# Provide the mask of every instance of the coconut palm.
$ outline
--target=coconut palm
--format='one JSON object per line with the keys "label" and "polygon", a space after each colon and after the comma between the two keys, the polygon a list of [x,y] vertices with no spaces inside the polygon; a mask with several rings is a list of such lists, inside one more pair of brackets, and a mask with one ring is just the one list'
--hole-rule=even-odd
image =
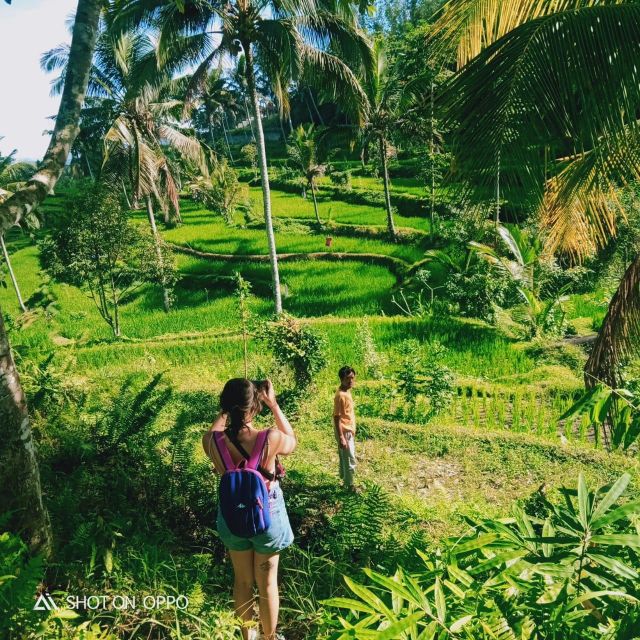
{"label": "coconut palm", "polygon": [[326,172],[327,164],[320,161],[325,152],[321,139],[325,132],[321,129],[316,128],[314,124],[310,124],[307,128],[300,124],[289,136],[290,143],[287,149],[290,156],[296,165],[297,169],[301,172],[307,187],[311,192],[317,224],[322,224],[319,216],[316,192],[317,182]]}
{"label": "coconut palm", "polygon": [[[442,42],[457,42],[459,64],[466,64],[451,82],[442,101],[450,122],[456,125],[454,144],[459,172],[475,187],[494,183],[497,168],[502,167],[502,188],[536,203],[547,232],[547,247],[578,260],[602,247],[615,234],[617,217],[624,214],[617,202],[619,185],[640,179],[640,128],[637,117],[640,100],[636,44],[640,39],[640,6],[632,2],[584,0],[505,0],[453,0],[447,4],[433,33]],[[610,305],[604,324],[586,367],[587,385],[602,381],[615,388],[619,380],[618,368],[623,358],[633,352],[640,330],[640,254],[628,269]]]}
{"label": "coconut palm", "polygon": [[403,84],[397,74],[398,70],[390,65],[386,56],[382,42],[378,40],[374,47],[374,61],[373,72],[363,79],[363,87],[367,95],[366,120],[363,124],[362,132],[363,146],[366,156],[370,145],[376,146],[382,172],[387,218],[387,227],[389,235],[395,240],[397,234],[390,195],[390,182],[388,166],[388,161],[391,151],[390,142],[394,130],[402,125],[402,109],[406,95],[403,91]]}
{"label": "coconut palm", "polygon": [[363,32],[359,29],[352,4],[347,0],[337,4],[322,0],[289,0],[285,4],[271,0],[234,0],[220,4],[195,0],[185,0],[181,9],[160,0],[130,0],[122,4],[122,19],[146,20],[160,27],[159,47],[161,60],[199,64],[192,78],[193,95],[206,78],[209,68],[224,57],[237,58],[244,55],[244,74],[254,124],[261,176],[265,221],[272,275],[275,310],[280,314],[282,306],[275,238],[273,230],[267,157],[256,80],[257,71],[269,81],[280,109],[288,112],[290,83],[299,80],[321,87],[322,91],[335,99],[339,94],[354,114],[362,111],[365,100],[353,69],[365,72],[371,60],[370,47]]}
{"label": "coconut palm", "polygon": [[234,162],[227,133],[227,116],[236,114],[240,108],[237,95],[230,85],[228,79],[224,77],[221,69],[217,68],[210,71],[197,96],[197,106],[191,116],[195,126],[208,133],[208,144],[213,147],[215,143],[214,127],[218,126],[222,129],[224,140],[230,160]]}

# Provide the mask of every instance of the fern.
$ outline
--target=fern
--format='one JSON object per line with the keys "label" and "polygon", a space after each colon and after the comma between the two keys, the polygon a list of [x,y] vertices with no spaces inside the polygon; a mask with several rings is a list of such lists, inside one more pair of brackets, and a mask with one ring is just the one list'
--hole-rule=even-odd
{"label": "fern", "polygon": [[391,504],[388,496],[380,486],[374,484],[366,487],[361,495],[350,495],[345,498],[342,508],[331,520],[332,529],[331,546],[332,551],[337,549],[342,555],[349,556],[355,555],[367,559],[375,559],[384,554],[388,538],[386,534],[386,524],[392,516]]}
{"label": "fern", "polygon": [[18,536],[7,532],[0,535],[0,637],[21,637],[36,624],[39,615],[41,620],[41,612],[33,610],[35,594],[43,578],[44,570],[42,556],[34,556],[30,557],[26,546]]}

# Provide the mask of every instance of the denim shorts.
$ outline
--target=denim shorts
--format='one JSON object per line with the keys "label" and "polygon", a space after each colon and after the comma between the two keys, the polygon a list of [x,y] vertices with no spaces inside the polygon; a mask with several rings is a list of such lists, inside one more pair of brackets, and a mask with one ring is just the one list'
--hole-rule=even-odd
{"label": "denim shorts", "polygon": [[242,538],[231,533],[226,524],[219,507],[217,517],[217,528],[219,536],[226,548],[233,551],[245,551],[253,549],[256,553],[267,554],[278,553],[292,544],[294,537],[290,524],[285,504],[283,492],[278,482],[273,482],[269,492],[269,501],[271,521],[269,529],[264,533],[248,538]]}

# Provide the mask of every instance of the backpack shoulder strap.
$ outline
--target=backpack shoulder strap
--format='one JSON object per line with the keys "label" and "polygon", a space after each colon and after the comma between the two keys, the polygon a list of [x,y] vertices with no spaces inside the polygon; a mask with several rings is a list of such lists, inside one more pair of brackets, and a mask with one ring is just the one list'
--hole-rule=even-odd
{"label": "backpack shoulder strap", "polygon": [[227,446],[224,440],[224,437],[222,433],[218,431],[213,431],[213,440],[215,444],[226,471],[236,469],[237,465],[234,463]]}
{"label": "backpack shoulder strap", "polygon": [[268,434],[268,430],[263,430],[258,433],[250,458],[248,459],[247,466],[253,469],[257,469],[260,460],[267,440]]}

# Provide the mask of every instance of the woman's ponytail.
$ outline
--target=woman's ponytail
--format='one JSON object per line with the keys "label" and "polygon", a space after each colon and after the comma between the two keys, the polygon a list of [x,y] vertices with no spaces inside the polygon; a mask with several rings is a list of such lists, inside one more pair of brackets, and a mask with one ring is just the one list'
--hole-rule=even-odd
{"label": "woman's ponytail", "polygon": [[259,397],[257,388],[250,380],[242,378],[236,378],[228,381],[225,386],[220,396],[220,402],[221,410],[227,414],[227,429],[231,437],[237,437],[239,431],[249,423],[252,419],[262,408],[262,404]]}

